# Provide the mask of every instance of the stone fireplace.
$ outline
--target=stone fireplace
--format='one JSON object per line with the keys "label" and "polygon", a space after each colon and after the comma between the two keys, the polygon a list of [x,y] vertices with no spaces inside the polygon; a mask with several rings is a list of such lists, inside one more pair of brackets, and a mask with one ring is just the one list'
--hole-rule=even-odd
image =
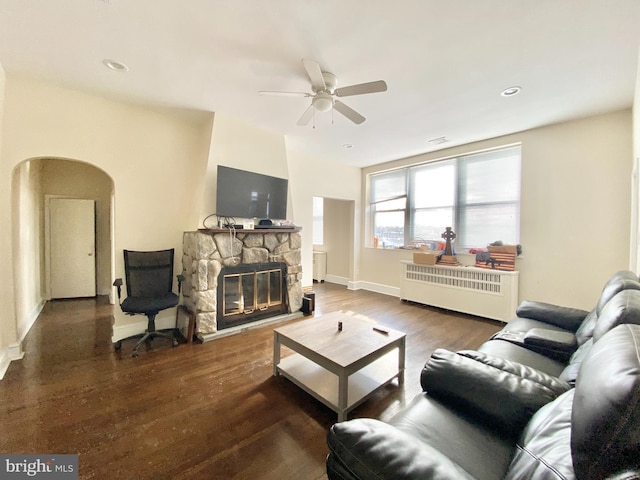
{"label": "stone fireplace", "polygon": [[183,286],[184,305],[196,315],[196,331],[200,337],[212,336],[228,328],[283,314],[300,311],[303,298],[301,256],[301,238],[299,230],[239,230],[234,233],[227,230],[202,230],[185,232],[183,236],[183,272],[185,279]]}

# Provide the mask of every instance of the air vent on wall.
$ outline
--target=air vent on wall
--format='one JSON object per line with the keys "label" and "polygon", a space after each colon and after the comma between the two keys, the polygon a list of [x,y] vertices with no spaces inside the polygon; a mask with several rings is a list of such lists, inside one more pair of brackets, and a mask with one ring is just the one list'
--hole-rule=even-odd
{"label": "air vent on wall", "polygon": [[433,145],[438,145],[446,143],[450,141],[447,137],[443,136],[442,137],[438,137],[433,139],[428,140],[428,143],[430,143]]}

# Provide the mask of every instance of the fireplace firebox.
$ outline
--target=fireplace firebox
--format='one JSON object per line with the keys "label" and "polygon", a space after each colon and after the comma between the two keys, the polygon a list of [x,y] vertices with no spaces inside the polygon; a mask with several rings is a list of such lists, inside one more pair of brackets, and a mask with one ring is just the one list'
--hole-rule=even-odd
{"label": "fireplace firebox", "polygon": [[226,267],[221,270],[218,279],[217,302],[218,300],[217,322],[218,330],[224,329],[251,322],[264,318],[288,312],[287,297],[287,264],[282,262],[265,262],[267,263],[243,264],[232,267]]}

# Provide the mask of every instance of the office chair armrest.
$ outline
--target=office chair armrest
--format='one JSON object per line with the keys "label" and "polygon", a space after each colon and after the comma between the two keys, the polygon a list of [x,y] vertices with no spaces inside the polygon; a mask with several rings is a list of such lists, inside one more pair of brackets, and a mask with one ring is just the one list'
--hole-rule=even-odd
{"label": "office chair armrest", "polygon": [[121,297],[121,288],[123,284],[122,278],[118,278],[113,282],[113,286],[116,286],[117,288],[118,298],[120,301]]}
{"label": "office chair armrest", "polygon": [[178,286],[178,290],[180,296],[181,290],[181,285],[184,280],[185,280],[185,276],[183,274],[179,274],[178,276],[177,274]]}

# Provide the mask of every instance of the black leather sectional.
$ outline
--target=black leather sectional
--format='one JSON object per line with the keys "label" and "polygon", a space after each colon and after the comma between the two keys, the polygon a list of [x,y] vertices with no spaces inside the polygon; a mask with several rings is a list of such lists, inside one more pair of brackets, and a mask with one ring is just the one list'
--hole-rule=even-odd
{"label": "black leather sectional", "polygon": [[441,349],[435,351],[422,370],[420,381],[423,391],[387,423],[372,419],[358,419],[337,423],[331,427],[328,437],[327,475],[331,479],[640,479],[640,312],[640,282],[632,272],[622,271],[613,275],[605,285],[596,305],[590,312],[536,302],[523,302],[518,308],[517,317],[476,351],[451,352]]}

